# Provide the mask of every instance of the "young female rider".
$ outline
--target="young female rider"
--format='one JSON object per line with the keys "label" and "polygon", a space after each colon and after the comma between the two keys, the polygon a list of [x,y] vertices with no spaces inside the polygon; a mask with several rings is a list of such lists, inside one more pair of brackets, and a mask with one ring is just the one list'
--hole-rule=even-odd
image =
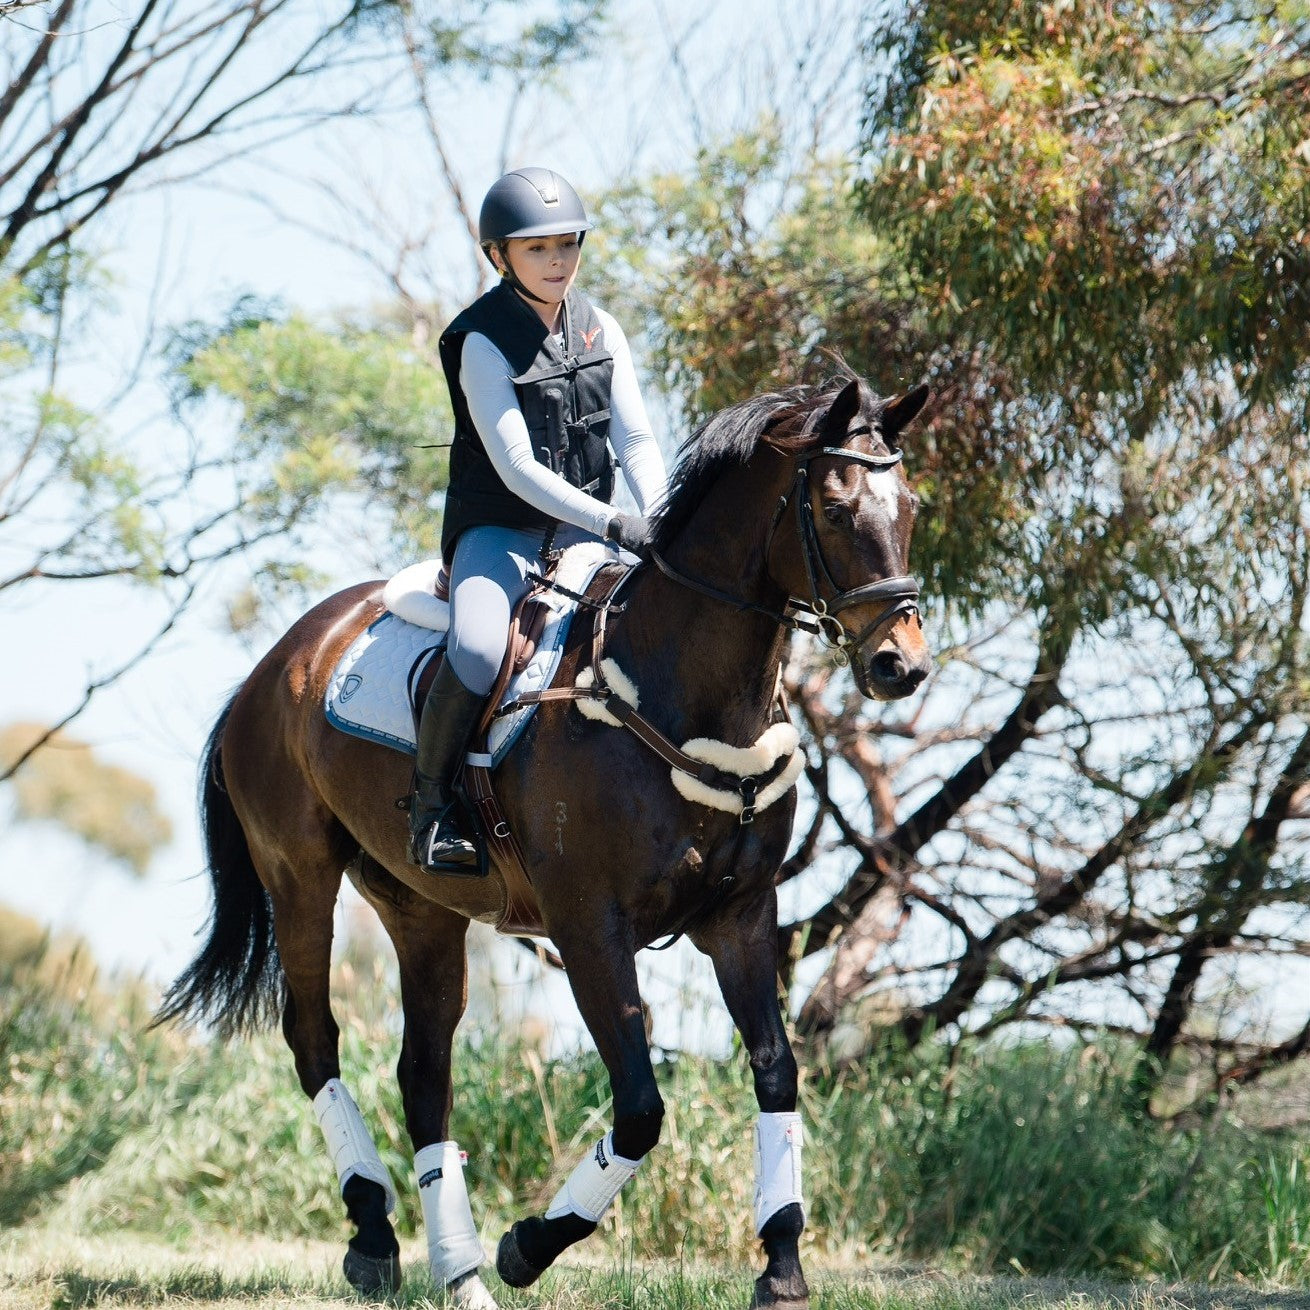
{"label": "young female rider", "polygon": [[[505,654],[511,611],[530,586],[525,574],[536,567],[545,532],[556,526],[555,547],[604,539],[633,550],[645,545],[647,517],[666,492],[666,472],[643,405],[626,339],[614,319],[588,302],[573,286],[585,234],[592,226],[571,184],[548,169],[522,168],[499,179],[488,192],[480,212],[479,241],[503,280],[456,317],[440,338],[440,352],[456,422],[442,532],[442,553],[450,569],[451,620],[445,657],[423,707],[419,726],[415,792],[410,808],[411,858],[430,873],[477,875],[476,851],[458,828],[451,782]],[[612,446],[640,509],[640,516],[616,514],[608,503],[613,489]]]}

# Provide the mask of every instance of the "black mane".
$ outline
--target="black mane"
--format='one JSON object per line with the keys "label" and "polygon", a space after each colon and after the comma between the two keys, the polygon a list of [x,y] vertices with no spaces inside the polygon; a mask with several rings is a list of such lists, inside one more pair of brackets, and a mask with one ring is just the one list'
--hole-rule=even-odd
{"label": "black mane", "polygon": [[670,481],[666,503],[652,521],[652,545],[661,553],[669,547],[712,486],[724,472],[747,463],[766,432],[783,426],[784,420],[793,415],[802,421],[787,424],[788,433],[801,446],[837,394],[853,377],[848,372],[817,385],[798,385],[779,391],[758,395],[716,414],[691,434],[679,448],[677,468]]}

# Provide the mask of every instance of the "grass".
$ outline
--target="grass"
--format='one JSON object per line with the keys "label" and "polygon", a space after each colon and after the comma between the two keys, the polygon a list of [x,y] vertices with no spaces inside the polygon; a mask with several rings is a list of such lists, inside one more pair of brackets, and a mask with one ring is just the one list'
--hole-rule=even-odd
{"label": "grass", "polygon": [[[809,1222],[802,1251],[809,1271],[843,1270],[819,1281],[818,1306],[988,1308],[1041,1294],[1025,1305],[1310,1305],[1310,1142],[1296,1131],[1259,1132],[1230,1112],[1184,1132],[1127,1110],[1125,1053],[1109,1044],[1064,1049],[1038,1044],[969,1050],[949,1064],[941,1050],[886,1055],[840,1074],[810,1067],[803,1084]],[[340,1257],[347,1230],[332,1168],[278,1035],[226,1047],[144,1027],[147,1010],[132,995],[99,995],[89,983],[57,987],[34,977],[0,981],[0,1232],[0,1306],[241,1302],[252,1305],[341,1301]],[[734,1061],[669,1060],[658,1071],[667,1111],[661,1143],[598,1234],[577,1251],[585,1264],[526,1296],[506,1294],[505,1305],[745,1306],[759,1257],[750,1229],[754,1102],[741,1054]],[[511,1220],[538,1210],[610,1117],[607,1082],[595,1058],[548,1059],[525,1043],[484,1036],[458,1051],[452,1134],[470,1151],[469,1190],[489,1248]],[[400,1023],[381,969],[340,979],[351,1000],[341,1005],[343,1069],[401,1189],[398,1231],[411,1244],[419,1227],[411,1160],[394,1073]],[[1148,1291],[1105,1291],[1111,1284],[1014,1279],[1013,1274],[1139,1279]],[[949,1270],[951,1281],[925,1276],[854,1278],[857,1271],[905,1266]],[[432,1292],[417,1256],[401,1304],[425,1305]],[[1237,1281],[1260,1290],[1178,1294],[1152,1288]]]}
{"label": "grass", "polygon": [[[79,1239],[48,1233],[0,1236],[0,1310],[83,1310],[87,1307],[159,1307],[247,1310],[304,1310],[359,1304],[338,1273],[339,1248],[327,1242],[255,1240],[214,1235],[183,1250],[145,1237]],[[811,1279],[814,1310],[1112,1310],[1303,1310],[1310,1302],[1305,1293],[1157,1284],[1135,1285],[1104,1281],[946,1275],[928,1270],[828,1271]],[[751,1292],[749,1275],[671,1263],[628,1261],[613,1269],[568,1264],[528,1291],[508,1290],[489,1272],[485,1279],[505,1310],[746,1310]],[[405,1244],[406,1281],[392,1304],[400,1310],[428,1310],[442,1305],[428,1278],[419,1245]]]}

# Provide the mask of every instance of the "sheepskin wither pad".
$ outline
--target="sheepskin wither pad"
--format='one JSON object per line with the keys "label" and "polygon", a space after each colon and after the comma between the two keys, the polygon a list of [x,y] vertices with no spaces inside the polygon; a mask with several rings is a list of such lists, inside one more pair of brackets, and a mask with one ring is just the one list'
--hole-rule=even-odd
{"label": "sheepskin wither pad", "polygon": [[[689,739],[681,748],[684,753],[696,760],[740,777],[758,776],[767,772],[783,757],[789,757],[786,765],[777,778],[760,790],[754,804],[757,813],[767,808],[793,787],[805,764],[804,754],[799,748],[799,734],[791,722],[771,724],[753,745],[743,748],[706,738]],[[734,789],[713,787],[676,768],[671,770],[672,785],[687,800],[740,816],[744,807],[743,797]],[[637,688],[612,659],[604,659],[601,665],[606,684],[622,700],[636,709],[640,708]],[[581,698],[575,704],[586,718],[617,727],[623,726],[599,699]],[[575,684],[579,689],[594,686],[594,671],[588,667],[582,671]]]}

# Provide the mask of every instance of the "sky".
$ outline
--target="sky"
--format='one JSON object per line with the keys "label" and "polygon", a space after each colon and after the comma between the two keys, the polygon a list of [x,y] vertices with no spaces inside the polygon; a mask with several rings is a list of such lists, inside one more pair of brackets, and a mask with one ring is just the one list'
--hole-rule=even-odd
{"label": "sky", "polygon": [[[390,290],[370,257],[385,265],[396,239],[432,228],[430,286],[447,299],[465,296],[472,286],[470,246],[447,204],[421,124],[413,115],[394,114],[379,122],[332,123],[198,181],[141,190],[92,233],[112,280],[112,300],[66,375],[83,405],[112,393],[152,320],[166,326],[213,314],[247,290],[320,317],[384,302]],[[844,145],[856,131],[854,88],[838,33],[855,34],[854,5],[840,0],[809,6],[803,19],[784,3],[636,0],[621,6],[599,63],[570,75],[569,92],[528,90],[509,136],[508,164],[545,163],[568,175],[584,194],[652,170],[687,167],[698,146],[782,108],[799,129],[808,115]],[[223,600],[241,581],[239,565],[197,602],[150,660],[97,697],[72,730],[105,757],[151,780],[176,834],[140,880],[64,833],[41,825],[14,825],[10,799],[0,793],[0,899],[58,931],[83,935],[104,967],[166,983],[192,958],[208,909],[208,889],[194,816],[195,761],[215,714],[275,634],[266,628],[242,643],[223,623]],[[22,591],[6,598],[0,721],[56,719],[160,617],[159,600],[120,584]],[[463,79],[438,89],[434,104],[455,167],[469,193],[478,197],[496,176],[505,150],[505,86]],[[724,1015],[671,1005],[657,1043],[722,1045],[728,1031]],[[165,440],[159,392],[145,388],[115,411],[115,422],[136,441]],[[686,947],[650,961],[655,993],[713,987]],[[330,190],[348,196],[355,208],[386,212],[390,243],[326,198]],[[362,551],[333,562],[339,586],[373,573]],[[793,77],[814,32],[823,48],[810,54],[821,75],[798,90]],[[514,968],[509,990],[539,996],[539,985]],[[564,1015],[570,1003],[561,986],[548,999],[553,1012]]]}

